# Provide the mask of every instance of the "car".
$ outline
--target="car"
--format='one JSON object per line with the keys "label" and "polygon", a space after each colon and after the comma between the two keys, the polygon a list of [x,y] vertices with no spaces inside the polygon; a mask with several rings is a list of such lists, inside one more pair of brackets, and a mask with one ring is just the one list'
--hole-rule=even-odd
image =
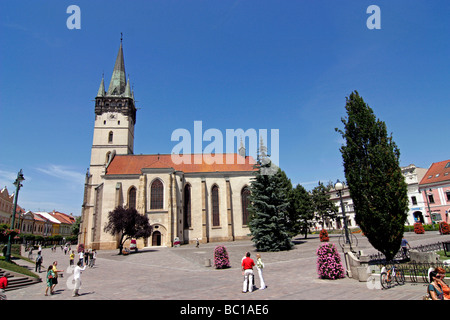
{"label": "car", "polygon": [[137,246],[136,241],[137,240],[133,239],[131,241],[130,247],[130,251],[133,250],[135,250],[136,253],[138,250]]}

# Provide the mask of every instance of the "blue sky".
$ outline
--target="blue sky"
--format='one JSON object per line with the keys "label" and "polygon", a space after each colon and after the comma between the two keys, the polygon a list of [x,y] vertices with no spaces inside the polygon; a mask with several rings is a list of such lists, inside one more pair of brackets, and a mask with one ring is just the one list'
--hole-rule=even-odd
{"label": "blue sky", "polygon": [[[94,100],[103,74],[108,87],[122,32],[126,72],[132,81],[138,108],[134,150],[135,154],[170,153],[177,143],[170,140],[172,132],[181,127],[193,133],[194,121],[202,121],[203,129],[216,128],[225,134],[226,129],[279,129],[279,164],[295,185],[300,183],[310,190],[320,181],[344,180],[340,147],[343,141],[334,128],[343,128],[340,119],[345,116],[345,98],[355,89],[373,109],[377,117],[385,122],[400,150],[402,166],[412,164],[427,168],[434,162],[449,159],[448,128],[450,57],[449,1],[304,1],[255,1],[200,0],[172,1],[67,1],[0,1],[0,186],[14,192],[13,182],[22,168],[25,179],[18,203],[27,210],[55,210],[80,215],[83,196],[84,176],[90,162],[94,117]],[[367,29],[367,6],[377,4],[381,10],[381,30]],[[74,4],[81,8],[81,29],[68,30],[66,23],[68,18],[67,7]]]}

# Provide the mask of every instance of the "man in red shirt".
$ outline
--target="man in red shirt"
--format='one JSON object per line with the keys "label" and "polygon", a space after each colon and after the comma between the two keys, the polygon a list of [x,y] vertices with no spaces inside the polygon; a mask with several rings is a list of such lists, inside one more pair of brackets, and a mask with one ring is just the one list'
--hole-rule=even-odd
{"label": "man in red shirt", "polygon": [[0,279],[0,300],[6,300],[6,297],[5,290],[8,284],[8,281],[6,276],[2,276]]}
{"label": "man in red shirt", "polygon": [[247,293],[247,289],[248,287],[250,293],[253,289],[253,279],[254,275],[253,272],[253,268],[255,265],[254,260],[250,258],[250,252],[246,252],[246,256],[242,261],[242,272],[244,276],[243,289],[243,293]]}

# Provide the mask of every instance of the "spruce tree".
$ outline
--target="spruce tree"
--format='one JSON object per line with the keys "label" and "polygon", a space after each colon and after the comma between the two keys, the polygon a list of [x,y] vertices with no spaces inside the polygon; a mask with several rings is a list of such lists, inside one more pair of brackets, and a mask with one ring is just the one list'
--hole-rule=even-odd
{"label": "spruce tree", "polygon": [[399,165],[400,152],[391,135],[388,137],[386,125],[383,121],[376,119],[372,109],[367,105],[356,90],[346,100],[347,119],[342,119],[344,130],[335,129],[340,133],[347,143],[340,148],[343,159],[344,170],[355,212],[355,220],[373,247],[383,253],[387,260],[391,260],[400,248],[408,208],[407,187]]}
{"label": "spruce tree", "polygon": [[[250,214],[249,226],[253,241],[258,251],[279,251],[291,249],[293,245],[291,241],[291,237],[288,231],[288,214],[287,209],[289,205],[285,187],[283,187],[283,178],[281,169],[274,170],[267,167],[271,165],[270,161],[262,161],[258,160],[257,168],[259,169],[254,179],[252,179],[250,190],[251,190],[249,210]],[[268,174],[263,174],[271,171],[276,173]]]}

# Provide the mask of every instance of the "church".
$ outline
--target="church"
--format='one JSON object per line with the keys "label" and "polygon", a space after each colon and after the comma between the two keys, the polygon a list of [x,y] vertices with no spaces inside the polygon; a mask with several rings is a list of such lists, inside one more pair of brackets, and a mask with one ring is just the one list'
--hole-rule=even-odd
{"label": "church", "polygon": [[95,117],[90,165],[86,174],[82,210],[82,218],[78,243],[84,244],[85,248],[110,250],[118,248],[118,238],[102,231],[108,219],[108,213],[117,207],[134,208],[141,214],[147,216],[153,232],[149,238],[137,240],[138,248],[157,246],[172,247],[178,240],[182,244],[199,242],[203,243],[223,241],[230,241],[249,238],[250,231],[248,225],[249,214],[247,210],[250,182],[255,173],[255,160],[250,156],[246,156],[246,151],[242,143],[237,153],[229,154],[184,154],[183,158],[192,161],[172,161],[172,154],[160,154],[134,155],[134,133],[137,117],[134,94],[129,81],[126,77],[122,40],[107,91],[103,77],[95,100]]}

